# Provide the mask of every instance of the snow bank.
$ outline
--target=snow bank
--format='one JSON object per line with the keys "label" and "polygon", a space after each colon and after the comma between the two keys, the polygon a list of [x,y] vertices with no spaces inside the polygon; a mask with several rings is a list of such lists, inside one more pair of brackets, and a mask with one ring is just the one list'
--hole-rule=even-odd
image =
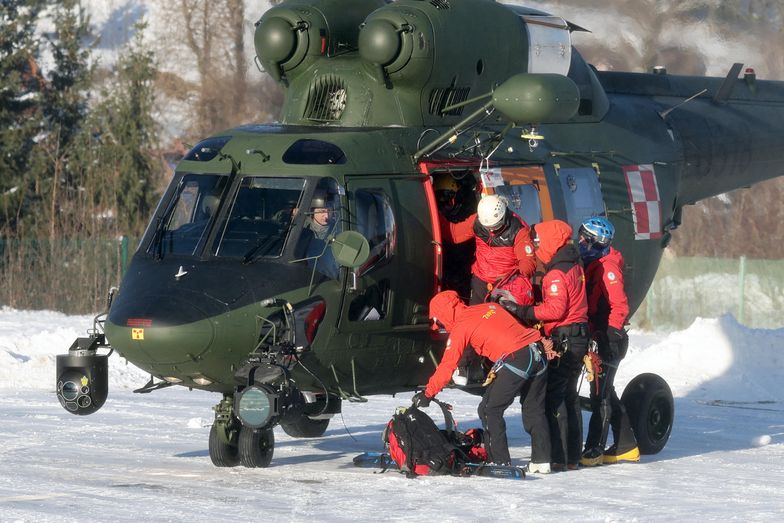
{"label": "snow bank", "polygon": [[[29,389],[45,389],[54,390],[55,382],[56,355],[65,353],[76,338],[87,336],[86,331],[93,326],[93,316],[70,316],[50,311],[18,311],[4,306],[0,311],[0,388]],[[129,364],[121,357],[114,355],[109,359],[109,382],[112,389],[119,388],[130,389],[139,387],[147,381],[149,375]]]}
{"label": "snow bank", "polygon": [[[636,375],[645,372],[654,372],[665,378],[676,396],[705,400],[728,400],[744,402],[784,401],[784,387],[779,386],[784,380],[784,329],[769,330],[748,328],[741,325],[729,314],[716,319],[698,319],[687,329],[670,333],[655,333],[631,330],[629,352],[620,369],[618,380],[619,390]],[[4,307],[0,311],[0,388],[35,389],[50,389],[54,388],[55,356],[65,352],[77,336],[86,336],[86,329],[92,326],[92,316],[70,316],[48,311],[18,311]],[[132,389],[143,385],[149,376],[117,355],[110,357],[110,388]]]}
{"label": "snow bank", "polygon": [[780,385],[784,379],[784,329],[752,329],[739,324],[732,315],[724,315],[717,319],[698,318],[691,326],[682,331],[657,335],[635,331],[630,332],[630,348],[629,353],[620,370],[619,382],[625,382],[641,372],[653,372],[659,374],[667,380],[675,396],[709,400],[732,400],[738,402],[751,402],[784,401],[784,389]]}

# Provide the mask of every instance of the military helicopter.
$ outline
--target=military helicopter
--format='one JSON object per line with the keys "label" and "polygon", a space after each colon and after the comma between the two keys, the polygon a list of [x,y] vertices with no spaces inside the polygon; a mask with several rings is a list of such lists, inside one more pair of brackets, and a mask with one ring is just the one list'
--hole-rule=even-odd
{"label": "military helicopter", "polygon": [[[111,293],[107,316],[99,316],[89,336],[77,339],[67,354],[58,357],[57,395],[68,412],[87,415],[99,409],[107,397],[107,348],[151,374],[150,382],[135,392],[147,393],[172,384],[221,393],[209,439],[209,454],[215,466],[267,467],[273,457],[275,425],[294,437],[319,437],[344,400],[364,402],[369,395],[411,392],[426,382],[444,349],[443,336],[433,335],[428,316],[428,300],[445,285],[445,274],[460,275],[469,254],[456,255],[442,242],[438,213],[471,213],[479,193],[502,195],[528,224],[559,217],[575,228],[587,216],[607,215],[617,227],[615,245],[624,253],[630,306],[633,312],[643,300],[684,205],[782,174],[784,83],[758,80],[735,63],[724,78],[712,78],[596,71],[571,44],[571,33],[584,30],[563,18],[532,9],[485,0],[288,0],[266,11],[255,26],[256,63],[284,87],[286,93],[279,123],[241,126],[204,139],[182,159],[141,240],[118,293]],[[623,394],[643,453],[658,453],[669,438],[674,412],[670,387],[657,375],[644,374],[632,380]],[[441,179],[455,189],[448,206],[435,193]],[[470,392],[482,391],[475,379],[463,387]]]}

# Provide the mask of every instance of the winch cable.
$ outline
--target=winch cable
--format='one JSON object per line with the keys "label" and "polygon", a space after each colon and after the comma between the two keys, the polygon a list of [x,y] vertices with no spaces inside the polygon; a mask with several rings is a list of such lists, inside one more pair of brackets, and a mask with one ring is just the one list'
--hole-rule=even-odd
{"label": "winch cable", "polygon": [[[323,415],[326,411],[328,407],[329,397],[328,390],[324,382],[315,374],[308,369],[301,360],[298,355],[295,355],[296,360],[299,365],[310,375],[321,384],[325,394],[325,404],[321,411],[318,415]],[[345,431],[348,435],[354,442],[359,442],[351,433],[347,427],[346,423],[343,417],[342,408],[340,414],[341,421],[343,425]]]}
{"label": "winch cable", "polygon": [[[320,415],[324,414],[328,406],[328,390],[324,382],[304,365],[301,360],[297,355],[295,360],[301,365],[303,369],[315,379],[319,382],[324,390],[326,398],[325,406],[319,414]],[[355,443],[359,441],[352,435],[347,426],[343,417],[342,410],[341,408],[340,416],[344,429],[347,434]]]}
{"label": "winch cable", "polygon": [[342,410],[341,408],[340,416],[345,431],[352,440],[356,443],[358,443],[358,441],[351,433],[347,427],[347,426],[343,417]]}
{"label": "winch cable", "polygon": [[[325,404],[321,411],[318,415],[323,415],[327,410],[329,402],[329,397],[328,390],[324,382],[316,375],[305,366],[297,354],[294,355],[294,356],[298,364],[310,375],[321,384],[325,394]],[[284,312],[291,336],[291,342],[293,346],[295,343],[295,330],[290,328],[293,323],[293,312],[292,315],[292,320],[290,323],[287,313],[291,313],[293,308],[289,302],[287,301],[288,308],[284,308]],[[354,442],[359,442],[351,433],[348,429],[342,414],[342,410],[341,408],[340,416],[344,429],[348,435]]]}

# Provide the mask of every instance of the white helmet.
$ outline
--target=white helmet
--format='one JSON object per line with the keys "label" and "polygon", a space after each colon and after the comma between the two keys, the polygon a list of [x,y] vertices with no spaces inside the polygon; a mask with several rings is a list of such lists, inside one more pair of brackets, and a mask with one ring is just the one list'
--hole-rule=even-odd
{"label": "white helmet", "polygon": [[477,209],[477,217],[481,225],[489,229],[496,229],[504,220],[507,208],[506,200],[496,195],[487,195],[482,198],[478,204]]}

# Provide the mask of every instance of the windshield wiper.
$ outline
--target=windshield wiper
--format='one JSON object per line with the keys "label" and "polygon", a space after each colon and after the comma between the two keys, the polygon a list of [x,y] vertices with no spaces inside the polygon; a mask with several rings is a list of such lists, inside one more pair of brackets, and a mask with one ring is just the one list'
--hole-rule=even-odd
{"label": "windshield wiper", "polygon": [[157,220],[155,232],[152,241],[152,245],[154,254],[154,258],[156,261],[162,259],[163,231],[164,215],[160,215]]}
{"label": "windshield wiper", "polygon": [[181,192],[183,183],[182,178],[178,183],[178,184],[175,194],[169,201],[163,213],[158,217],[154,234],[151,243],[155,260],[161,260],[163,256],[163,237],[165,233],[164,229],[165,229],[168,218],[174,206],[174,203],[179,199]]}

